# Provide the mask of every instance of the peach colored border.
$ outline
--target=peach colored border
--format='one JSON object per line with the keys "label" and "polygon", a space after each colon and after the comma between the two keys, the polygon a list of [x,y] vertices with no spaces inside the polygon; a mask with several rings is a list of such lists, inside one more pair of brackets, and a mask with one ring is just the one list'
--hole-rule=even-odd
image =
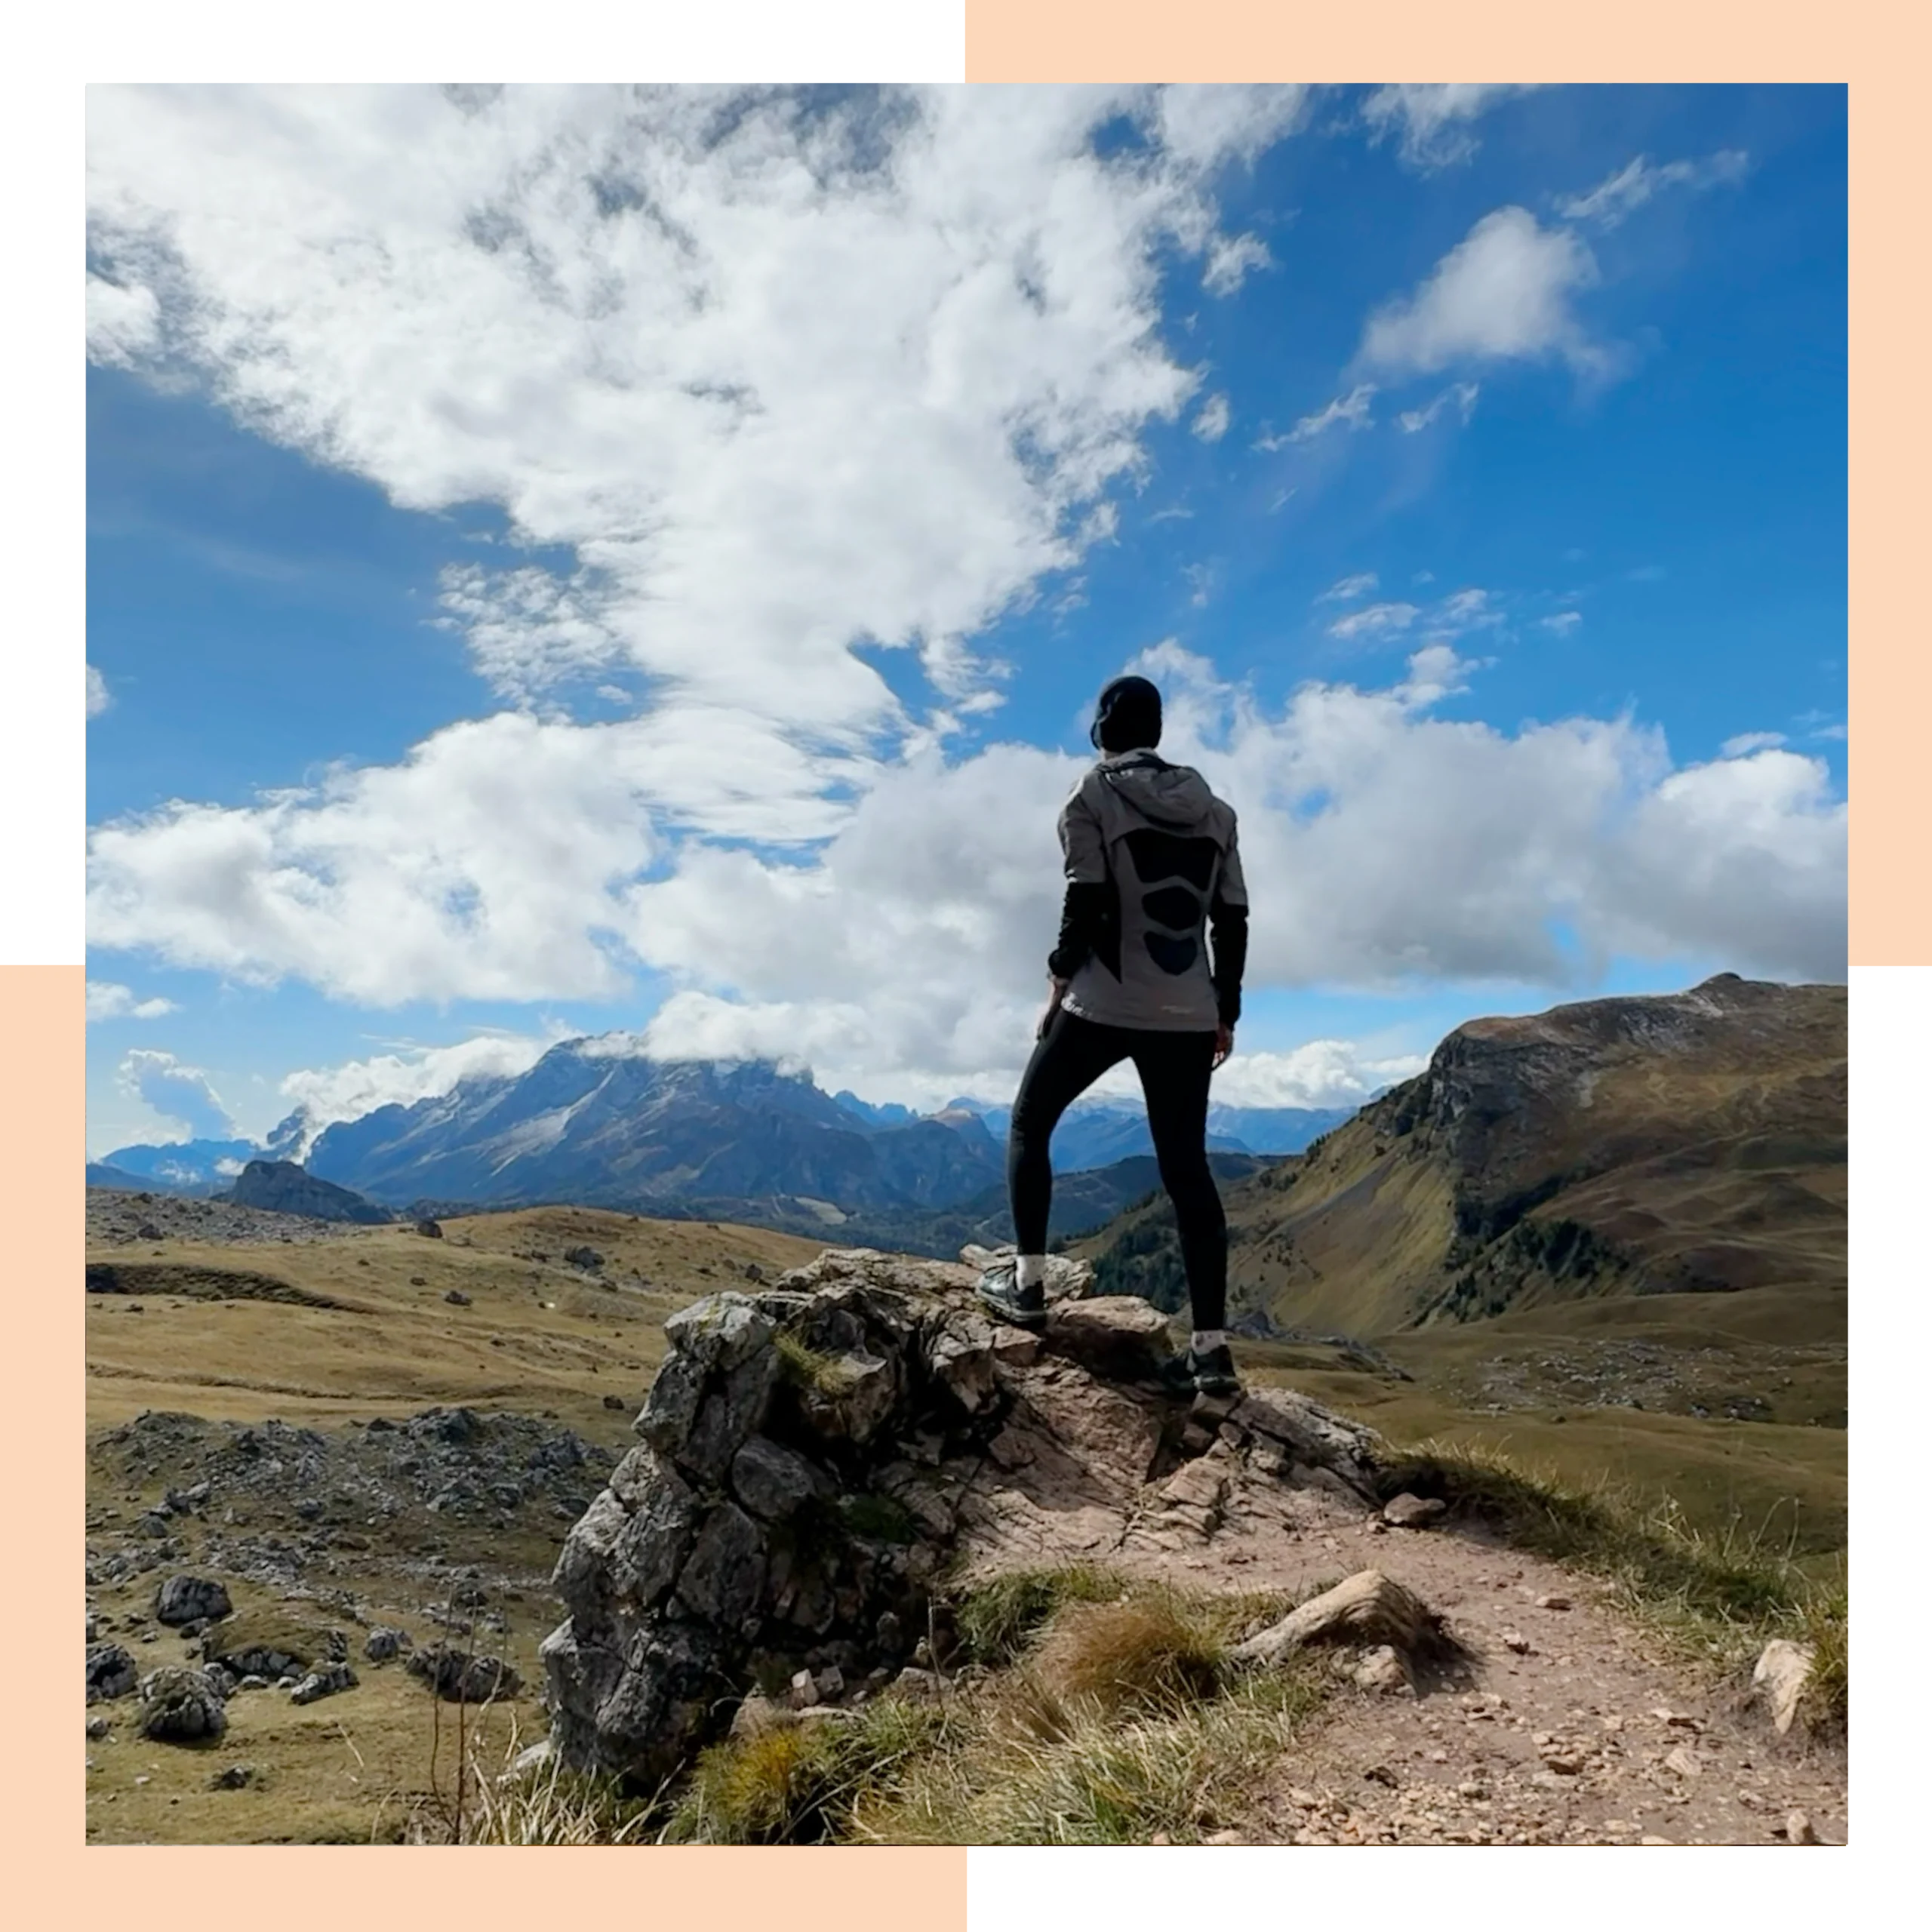
{"label": "peach colored border", "polygon": [[[1322,11],[1209,0],[1167,10],[1137,0],[973,0],[965,8],[968,78],[991,80],[1437,78],[1844,81],[1854,85],[1854,178],[1861,196],[1853,245],[1853,602],[1862,633],[1851,656],[1864,831],[1854,851],[1852,955],[1861,965],[1932,961],[1932,912],[1920,887],[1917,830],[1924,820],[1906,737],[1932,707],[1932,671],[1915,648],[1907,521],[1927,405],[1911,383],[1881,384],[1882,371],[1909,371],[1916,263],[1901,226],[1872,221],[1878,185],[1912,180],[1917,62],[1892,59],[1878,7],[1806,9],[1767,3],[1691,8],[1683,0],[1634,0],[1619,10],[1614,44],[1595,20],[1564,15],[1542,0],[1447,8],[1408,1]],[[288,1848],[94,1849],[82,1869],[82,1736],[59,1671],[23,1671],[14,1680],[16,1749],[0,1755],[17,1881],[26,1881],[25,1847],[35,1847],[54,1902],[102,1918],[157,1896],[150,1858],[168,1861],[173,1896],[203,1890],[242,1906],[252,1891],[287,1928],[420,1924],[437,1918],[575,1915],[605,1904],[662,1921],[688,1917],[725,1926],[767,1919],[797,1932],[918,1925],[923,1932],[964,1931],[966,1854],[961,1850],[875,1849],[857,1884],[854,1862],[769,1850],[657,1851],[647,1877],[614,1854],[577,1859],[565,1883],[529,1860],[499,1860],[466,1903],[448,1857]],[[0,966],[0,1062],[12,1072],[11,1104],[0,1108],[0,1184],[13,1208],[10,1306],[17,1360],[63,1365],[36,1383],[23,1375],[4,1414],[16,1549],[75,1589],[82,1567],[81,1298],[57,1291],[82,1258],[83,969]]]}

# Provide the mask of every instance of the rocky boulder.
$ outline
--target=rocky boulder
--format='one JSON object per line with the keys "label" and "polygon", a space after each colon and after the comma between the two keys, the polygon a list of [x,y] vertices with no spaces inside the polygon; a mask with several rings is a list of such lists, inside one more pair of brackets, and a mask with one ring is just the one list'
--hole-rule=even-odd
{"label": "rocky boulder", "polygon": [[142,1735],[158,1743],[198,1743],[219,1738],[227,1727],[223,1685],[213,1673],[184,1666],[163,1666],[141,1680],[138,1727]]}
{"label": "rocky boulder", "polygon": [[139,1687],[139,1666],[131,1653],[116,1643],[89,1644],[87,1651],[87,1701],[89,1704],[131,1696]]}
{"label": "rocky boulder", "polygon": [[1323,1508],[1372,1509],[1374,1437],[1312,1403],[1275,1390],[1190,1404],[1164,1392],[1157,1375],[1173,1349],[1159,1312],[1128,1297],[1060,1297],[1043,1336],[1023,1335],[992,1322],[972,1297],[979,1266],[832,1249],[764,1288],[715,1294],[666,1323],[669,1350],[634,1426],[641,1439],[569,1534],[553,1577],[569,1615],[542,1646],[554,1746],[565,1764],[654,1783],[728,1725],[748,1693],[782,1700],[795,1681],[852,1683],[915,1663],[911,1634],[924,1632],[940,1573],[1095,1557],[1131,1563],[1275,1527],[1291,1535]]}
{"label": "rocky boulder", "polygon": [[172,1626],[205,1623],[229,1616],[232,1607],[226,1588],[217,1580],[185,1574],[170,1576],[158,1589],[154,1614],[158,1623]]}

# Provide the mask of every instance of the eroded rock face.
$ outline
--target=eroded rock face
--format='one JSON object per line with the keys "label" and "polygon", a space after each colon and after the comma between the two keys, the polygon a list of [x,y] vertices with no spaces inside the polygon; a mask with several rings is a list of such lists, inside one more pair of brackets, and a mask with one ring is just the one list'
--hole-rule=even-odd
{"label": "eroded rock face", "polygon": [[670,1350],[635,1426],[641,1439],[569,1534],[553,1578],[569,1615],[542,1647],[554,1743],[565,1763],[655,1783],[727,1725],[748,1693],[776,1696],[801,1673],[820,1684],[906,1666],[940,1566],[958,1557],[970,1568],[1171,1548],[1293,1506],[1297,1487],[1318,1478],[1358,1509],[1367,1507],[1374,1437],[1300,1398],[1272,1392],[1192,1407],[1161,1391],[1156,1377],[1172,1346],[1158,1311],[1128,1298],[1063,1297],[1043,1337],[1020,1336],[990,1321],[973,1296],[976,1266],[831,1249],[770,1285],[713,1294],[666,1323]]}

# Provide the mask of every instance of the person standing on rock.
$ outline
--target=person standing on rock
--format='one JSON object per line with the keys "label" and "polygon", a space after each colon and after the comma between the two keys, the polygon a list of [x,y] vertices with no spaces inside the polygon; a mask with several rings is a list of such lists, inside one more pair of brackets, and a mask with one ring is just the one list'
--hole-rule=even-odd
{"label": "person standing on rock", "polygon": [[1066,801],[1059,824],[1066,884],[1060,934],[1048,963],[1051,992],[1014,1107],[1008,1146],[1008,1180],[1017,1254],[983,1275],[978,1297],[1004,1321],[1035,1330],[1045,1324],[1045,1259],[1051,1190],[1050,1137],[1066,1108],[1108,1070],[1131,1058],[1141,1081],[1162,1183],[1174,1205],[1192,1313],[1191,1346],[1168,1370],[1176,1393],[1230,1393],[1239,1387],[1225,1332],[1226,1220],[1205,1150],[1211,1075],[1231,1054],[1247,947],[1247,900],[1237,846],[1235,814],[1196,771],[1158,757],[1162,703],[1157,687],[1140,676],[1112,681],[1100,694],[1089,737],[1101,755]]}

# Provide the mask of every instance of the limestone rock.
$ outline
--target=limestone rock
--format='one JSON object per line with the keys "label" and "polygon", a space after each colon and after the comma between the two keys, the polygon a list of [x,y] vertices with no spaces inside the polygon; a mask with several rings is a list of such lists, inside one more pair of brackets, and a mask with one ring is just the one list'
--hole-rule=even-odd
{"label": "limestone rock", "polygon": [[130,1651],[116,1643],[89,1644],[87,1652],[87,1702],[91,1705],[98,1701],[115,1700],[133,1695],[139,1687],[140,1672],[135,1660]]}
{"label": "limestone rock", "polygon": [[1074,1359],[1097,1376],[1132,1381],[1155,1377],[1174,1352],[1167,1316],[1137,1297],[1112,1296],[1064,1300],[1051,1309],[1045,1336],[1048,1348]]}
{"label": "limestone rock", "polygon": [[1383,1644],[1371,1648],[1358,1662],[1352,1673],[1355,1683],[1362,1689],[1383,1694],[1398,1694],[1412,1688],[1411,1672],[1401,1653],[1390,1645]]}
{"label": "limestone rock", "polygon": [[[1044,1295],[1049,1306],[1064,1300],[1082,1298],[1091,1294],[1095,1278],[1093,1264],[1086,1260],[1060,1255],[1049,1255],[1044,1257]],[[961,1260],[976,1278],[991,1266],[1015,1259],[1017,1251],[1010,1243],[993,1249],[973,1244],[961,1249]]]}
{"label": "limestone rock", "polygon": [[[937,1578],[980,1563],[1068,1561],[1118,1549],[1132,1526],[1149,1515],[1198,1537],[1217,1534],[1237,1494],[1269,1487],[1281,1521],[1295,1513],[1280,1484],[1327,1478],[1360,1510],[1374,1438],[1296,1396],[1256,1399],[1253,1426],[1223,1404],[1189,1450],[1180,1446],[1189,1408],[1146,1379],[1171,1352],[1165,1316],[1133,1297],[1061,1297],[1043,1338],[997,1326],[973,1298],[974,1266],[832,1248],[774,1281],[714,1293],[664,1324],[669,1349],[636,1420],[640,1445],[623,1457],[568,1532],[552,1578],[568,1614],[540,1647],[552,1739],[561,1764],[654,1786],[731,1724],[742,1735],[805,1709],[849,1717],[853,1703],[890,1684],[906,1697],[937,1694],[923,1642]],[[778,1657],[800,1677],[783,1697],[747,1699],[755,1666]],[[911,1651],[913,1672],[890,1677]]]}
{"label": "limestone rock", "polygon": [[365,1654],[368,1661],[378,1664],[388,1662],[414,1648],[412,1640],[407,1632],[391,1626],[376,1626],[371,1629],[365,1643]]}
{"label": "limestone rock", "polygon": [[1234,1654],[1238,1661],[1266,1664],[1277,1663],[1292,1651],[1309,1643],[1337,1640],[1393,1648],[1409,1657],[1428,1650],[1438,1640],[1439,1619],[1407,1589],[1376,1570],[1358,1573],[1292,1611],[1285,1618],[1238,1646]]}
{"label": "limestone rock", "polygon": [[186,1666],[163,1666],[141,1680],[138,1727],[142,1735],[156,1742],[192,1743],[219,1738],[226,1729],[225,1701],[219,1686],[210,1673]]}
{"label": "limestone rock", "polygon": [[411,1652],[405,1666],[409,1673],[423,1681],[436,1697],[449,1702],[478,1704],[514,1697],[521,1688],[519,1675],[504,1659],[473,1654],[460,1647],[440,1644]]}
{"label": "limestone rock", "polygon": [[1767,1643],[1753,1668],[1751,1698],[1767,1712],[1777,1734],[1788,1734],[1795,1719],[1802,1695],[1810,1678],[1814,1656],[1810,1647],[1780,1638]]}
{"label": "limestone rock", "polygon": [[1784,1823],[1785,1835],[1789,1843],[1795,1845],[1817,1845],[1820,1842],[1808,1815],[1801,1810],[1793,1810],[1787,1814]]}
{"label": "limestone rock", "polygon": [[355,1687],[358,1681],[352,1668],[346,1662],[332,1661],[312,1671],[297,1683],[290,1694],[294,1704],[304,1705]]}
{"label": "limestone rock", "polygon": [[1429,1527],[1445,1514],[1447,1505],[1441,1498],[1421,1498],[1405,1492],[1393,1498],[1383,1508],[1382,1519],[1394,1527],[1421,1529]]}
{"label": "limestone rock", "polygon": [[158,1589],[154,1613],[158,1622],[175,1626],[223,1618],[229,1614],[232,1607],[226,1589],[218,1580],[177,1574],[168,1578]]}

